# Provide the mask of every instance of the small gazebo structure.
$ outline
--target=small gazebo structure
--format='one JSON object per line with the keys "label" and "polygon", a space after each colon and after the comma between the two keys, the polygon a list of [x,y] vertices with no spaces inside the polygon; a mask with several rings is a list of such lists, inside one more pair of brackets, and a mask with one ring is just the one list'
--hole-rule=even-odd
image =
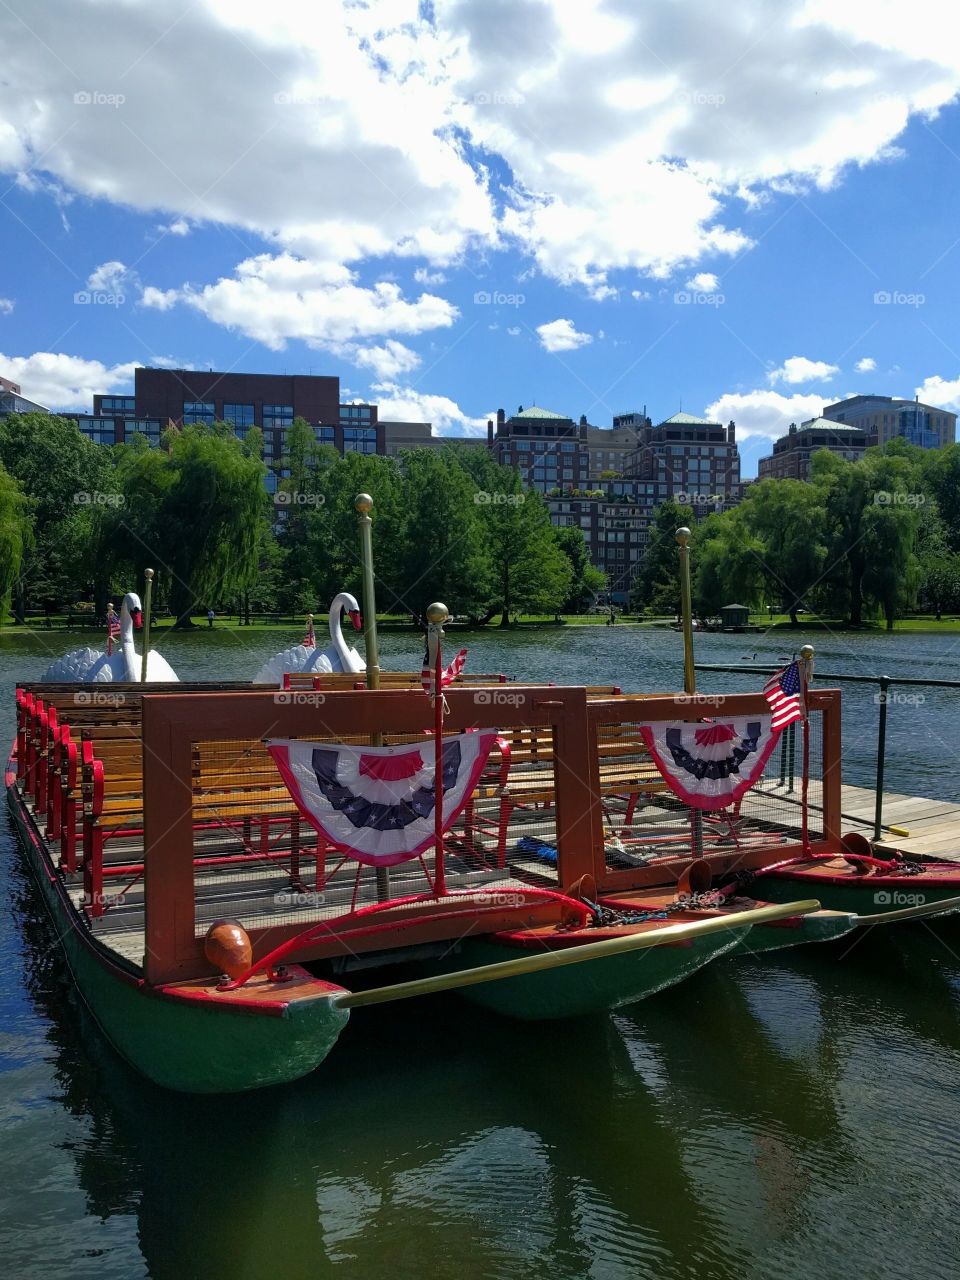
{"label": "small gazebo structure", "polygon": [[725,606],[720,610],[722,631],[745,629],[749,624],[749,607],[739,604],[733,603]]}

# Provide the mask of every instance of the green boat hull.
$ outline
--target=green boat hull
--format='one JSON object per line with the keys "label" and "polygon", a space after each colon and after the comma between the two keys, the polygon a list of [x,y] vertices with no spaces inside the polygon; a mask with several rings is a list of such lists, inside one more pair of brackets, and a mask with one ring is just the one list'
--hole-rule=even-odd
{"label": "green boat hull", "polygon": [[134,1068],[162,1087],[189,1093],[225,1093],[245,1091],[293,1080],[312,1072],[329,1053],[349,1017],[349,1011],[333,1006],[328,993],[290,1001],[274,1014],[165,995],[148,988],[134,973],[119,966],[90,938],[46,860],[38,836],[14,789],[8,789],[9,804],[27,860],[61,945],[77,991],[107,1039]]}
{"label": "green boat hull", "polygon": [[[840,911],[812,912],[786,925],[755,925],[750,932],[732,951],[731,955],[753,955],[810,943],[833,941],[857,928],[856,913]],[[775,901],[793,901],[795,894]]]}
{"label": "green boat hull", "polygon": [[[460,993],[466,999],[510,1018],[533,1021],[583,1016],[634,1004],[683,980],[714,959],[737,948],[750,928],[732,928],[727,931],[706,936],[681,944],[667,944],[576,965],[527,974],[513,978],[464,988]],[[445,962],[446,970],[477,967],[516,958],[530,953],[520,948],[480,939],[466,939],[460,944],[456,956]]]}
{"label": "green boat hull", "polygon": [[960,879],[949,885],[933,885],[924,882],[923,876],[860,879],[847,884],[811,877],[788,877],[771,874],[758,877],[753,887],[754,892],[765,901],[784,903],[808,893],[819,899],[825,909],[860,915],[873,915],[899,911],[905,908],[955,899],[960,895]]}

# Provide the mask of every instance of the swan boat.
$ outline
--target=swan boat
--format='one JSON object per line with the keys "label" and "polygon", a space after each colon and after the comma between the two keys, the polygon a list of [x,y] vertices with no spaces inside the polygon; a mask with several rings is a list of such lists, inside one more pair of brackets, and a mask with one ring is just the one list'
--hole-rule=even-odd
{"label": "swan boat", "polygon": [[350,672],[357,673],[365,671],[365,661],[346,641],[342,632],[342,617],[345,612],[350,618],[354,629],[360,631],[362,624],[358,602],[349,592],[340,592],[331,603],[328,619],[331,644],[322,651],[314,643],[312,616],[309,620],[307,637],[298,645],[292,646],[276,654],[262,665],[253,680],[253,684],[279,687],[283,685],[285,676],[295,673],[317,673]]}
{"label": "swan boat", "polygon": [[[43,683],[72,683],[139,682],[141,678],[142,660],[135,647],[134,629],[142,626],[143,613],[140,597],[131,591],[123,597],[119,617],[119,647],[115,652],[110,644],[106,653],[83,646],[66,654],[49,666],[40,678]],[[150,650],[147,656],[146,681],[151,682],[176,682],[179,678],[164,657],[155,650]]]}
{"label": "swan boat", "polygon": [[[238,1092],[294,1079],[315,1069],[332,1050],[352,1011],[452,990],[518,1019],[571,1017],[630,1004],[659,992],[747,942],[752,930],[813,913],[820,904],[810,898],[708,917],[598,907],[598,886],[608,887],[600,800],[627,787],[622,771],[610,776],[584,689],[527,686],[520,701],[479,700],[472,689],[450,687],[444,737],[431,738],[432,702],[421,690],[333,691],[324,698],[321,726],[315,708],[297,700],[279,706],[270,691],[142,691],[136,704],[87,703],[64,712],[83,720],[81,779],[48,773],[42,788],[38,755],[20,734],[6,769],[7,797],[29,868],[39,887],[75,985],[110,1043],[137,1069],[162,1086],[197,1093]],[[498,780],[505,766],[505,725],[551,739],[528,776],[545,789],[544,769],[564,781],[543,804],[504,816]],[[558,863],[534,869],[505,850],[548,807]],[[51,833],[49,797],[58,787],[82,789],[81,850],[68,857],[70,817]],[[347,745],[373,732],[385,736],[386,746]],[[637,713],[623,700],[610,699],[624,723]],[[441,863],[432,843],[439,828],[446,851]]]}

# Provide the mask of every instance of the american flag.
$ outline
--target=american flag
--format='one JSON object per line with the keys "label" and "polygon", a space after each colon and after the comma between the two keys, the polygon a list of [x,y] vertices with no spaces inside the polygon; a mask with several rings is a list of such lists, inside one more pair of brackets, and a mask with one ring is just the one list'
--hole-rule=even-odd
{"label": "american flag", "polygon": [[112,642],[115,637],[120,634],[121,629],[121,625],[119,617],[112,609],[107,617],[108,627],[108,656],[112,656]]}
{"label": "american flag", "polygon": [[308,623],[308,629],[303,639],[302,644],[305,648],[311,649],[316,647],[315,642],[313,619],[311,614]]}
{"label": "american flag", "polygon": [[794,661],[787,667],[775,674],[764,686],[764,695],[772,710],[772,729],[779,730],[796,720],[803,718],[804,712],[801,705],[802,683],[799,661]]}
{"label": "american flag", "polygon": [[[441,674],[441,688],[445,688],[459,676],[463,668],[468,653],[467,649],[462,649]],[[424,691],[430,694],[434,692],[434,672],[430,667],[429,643],[425,650],[421,674],[421,683]]]}

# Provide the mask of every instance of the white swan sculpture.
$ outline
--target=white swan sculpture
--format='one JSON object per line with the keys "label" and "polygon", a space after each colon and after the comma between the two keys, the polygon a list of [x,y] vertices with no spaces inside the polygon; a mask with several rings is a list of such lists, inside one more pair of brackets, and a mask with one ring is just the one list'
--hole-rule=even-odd
{"label": "white swan sculpture", "polygon": [[285,673],[302,672],[363,672],[367,668],[364,659],[346,643],[341,630],[341,610],[347,611],[356,631],[362,626],[358,602],[352,595],[342,591],[333,599],[329,612],[329,628],[332,644],[322,651],[314,645],[303,643],[289,648],[275,655],[263,665],[253,680],[254,684],[281,686]]}
{"label": "white swan sculpture", "polygon": [[[110,655],[88,648],[79,648],[64,655],[49,667],[40,678],[46,682],[103,682],[120,681],[139,682],[141,675],[141,657],[136,651],[133,635],[134,626],[142,625],[142,608],[139,596],[131,592],[124,596],[120,612],[120,645]],[[164,658],[154,650],[148,653],[147,682],[178,682],[179,678]]]}

